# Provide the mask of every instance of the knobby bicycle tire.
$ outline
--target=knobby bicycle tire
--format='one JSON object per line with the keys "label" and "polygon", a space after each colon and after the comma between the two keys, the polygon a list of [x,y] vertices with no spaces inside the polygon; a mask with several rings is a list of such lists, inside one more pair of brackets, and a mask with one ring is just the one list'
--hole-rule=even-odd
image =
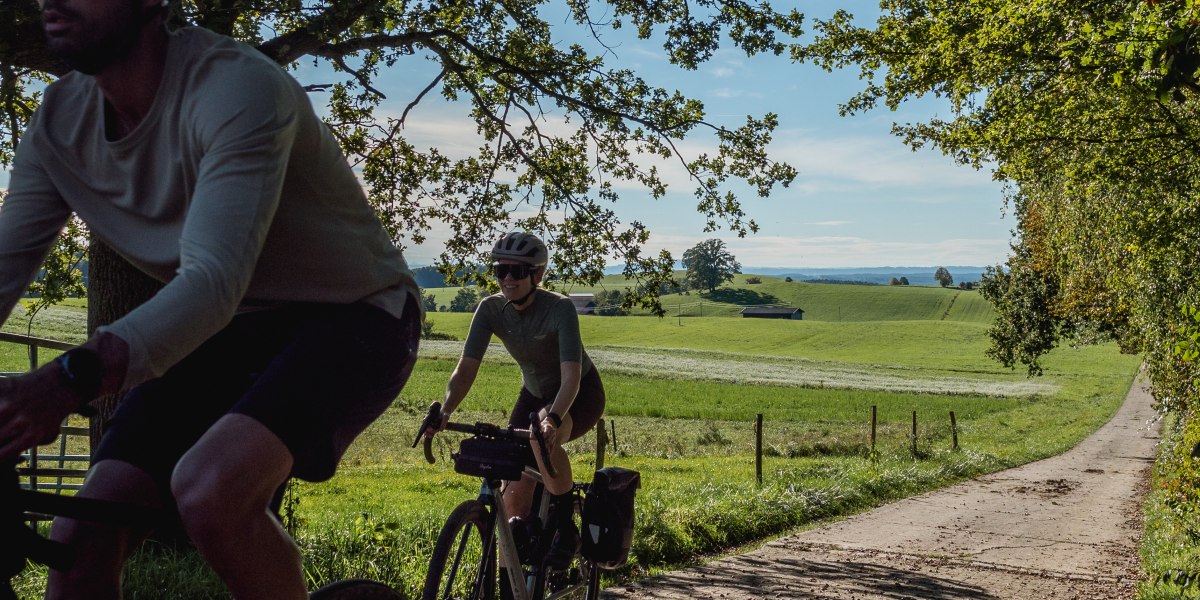
{"label": "knobby bicycle tire", "polygon": [[382,583],[364,579],[350,579],[333,582],[314,591],[310,596],[310,600],[405,600],[404,596],[392,588]]}
{"label": "knobby bicycle tire", "polygon": [[462,503],[450,514],[440,533],[432,555],[422,595],[422,600],[493,600],[497,597],[498,583],[496,574],[497,556],[496,547],[489,521],[492,517],[483,503],[477,500],[470,500]]}

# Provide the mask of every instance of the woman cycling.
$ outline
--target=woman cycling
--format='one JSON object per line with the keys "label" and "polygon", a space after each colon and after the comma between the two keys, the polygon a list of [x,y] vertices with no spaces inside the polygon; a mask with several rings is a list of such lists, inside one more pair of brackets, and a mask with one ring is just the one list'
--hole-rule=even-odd
{"label": "woman cycling", "polygon": [[[574,555],[579,538],[572,520],[571,494],[572,478],[571,465],[562,444],[581,436],[594,427],[602,415],[606,397],[599,375],[582,346],[576,309],[568,297],[538,287],[545,274],[548,252],[544,242],[527,232],[504,233],[492,248],[493,272],[500,284],[501,292],[483,299],[475,312],[461,358],[449,380],[442,410],[442,428],[471,388],[493,334],[498,336],[521,369],[523,384],[508,423],[517,428],[530,428],[529,413],[537,412],[556,476],[548,477],[539,452],[533,454],[551,497],[550,525],[558,529],[547,562],[560,567]],[[505,508],[510,515],[527,515],[531,509],[534,484],[529,478],[507,484],[504,493]]]}

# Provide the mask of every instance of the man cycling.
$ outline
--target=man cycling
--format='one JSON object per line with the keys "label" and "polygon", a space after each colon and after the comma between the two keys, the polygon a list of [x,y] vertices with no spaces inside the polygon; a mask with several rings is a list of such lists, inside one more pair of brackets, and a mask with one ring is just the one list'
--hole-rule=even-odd
{"label": "man cycling", "polygon": [[[592,430],[604,412],[605,394],[598,372],[581,344],[577,312],[569,298],[538,287],[544,276],[549,254],[543,241],[527,232],[511,232],[501,236],[492,249],[493,271],[502,292],[483,299],[475,312],[460,360],[449,380],[443,404],[441,429],[471,388],[492,335],[499,337],[522,371],[523,384],[508,423],[517,428],[530,428],[529,415],[536,411],[557,476],[549,478],[538,451],[533,454],[551,497],[550,526],[558,529],[547,561],[560,567],[574,555],[579,538],[572,519],[572,468],[563,444]],[[528,477],[508,485],[504,492],[505,507],[509,515],[527,515],[531,509],[534,484]]]}
{"label": "man cycling", "polygon": [[[48,47],[76,70],[50,85],[16,152],[7,198],[0,212],[0,318],[7,318],[72,211],[88,223],[91,233],[165,286],[153,298],[53,362],[19,378],[0,379],[0,462],[12,462],[24,448],[53,439],[64,417],[101,394],[132,388],[108,423],[80,496],[174,508],[196,547],[238,600],[307,598],[299,551],[267,508],[276,490],[291,476],[316,481],[330,478],[350,442],[387,408],[406,381],[415,360],[421,311],[413,275],[376,216],[332,135],[316,116],[303,89],[279,67],[252,48],[202,29],[166,30],[164,0],[43,0],[42,13]],[[119,599],[121,566],[144,533],[59,518],[50,535],[78,550],[71,571],[49,573],[47,598]]]}

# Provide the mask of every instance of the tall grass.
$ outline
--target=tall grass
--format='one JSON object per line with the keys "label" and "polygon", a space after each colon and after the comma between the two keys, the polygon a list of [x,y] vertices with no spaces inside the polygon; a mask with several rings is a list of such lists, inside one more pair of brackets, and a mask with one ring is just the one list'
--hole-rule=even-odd
{"label": "tall grass", "polygon": [[1200,441],[1200,428],[1178,413],[1168,413],[1165,419],[1151,486],[1144,505],[1146,519],[1141,547],[1142,570],[1147,576],[1139,585],[1139,600],[1161,600],[1187,598],[1200,598],[1200,499],[1196,482],[1200,480],[1200,459],[1192,455],[1193,449]]}

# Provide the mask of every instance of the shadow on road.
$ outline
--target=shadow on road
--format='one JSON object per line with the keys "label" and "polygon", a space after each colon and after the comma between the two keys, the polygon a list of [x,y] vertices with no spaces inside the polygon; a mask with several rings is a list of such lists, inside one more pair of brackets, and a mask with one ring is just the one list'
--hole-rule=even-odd
{"label": "shadow on road", "polygon": [[688,577],[652,578],[638,584],[611,587],[601,596],[608,599],[627,598],[647,599],[736,598],[771,598],[812,599],[836,597],[856,597],[889,599],[956,600],[996,600],[1000,598],[979,587],[951,579],[912,571],[859,561],[829,562],[791,558],[766,562],[746,555],[720,562],[725,567],[719,570],[707,567],[692,572]]}

